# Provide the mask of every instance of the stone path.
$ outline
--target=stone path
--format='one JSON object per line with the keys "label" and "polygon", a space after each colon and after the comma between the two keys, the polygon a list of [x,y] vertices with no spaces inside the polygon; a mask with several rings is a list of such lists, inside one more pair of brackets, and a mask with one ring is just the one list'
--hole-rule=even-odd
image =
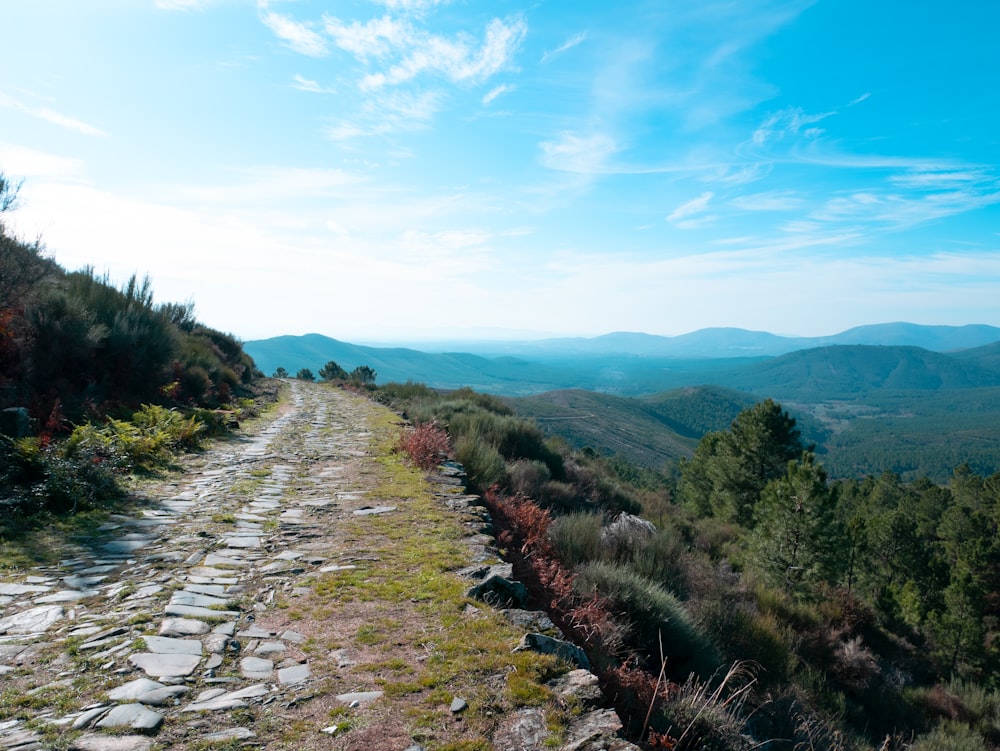
{"label": "stone path", "polygon": [[363,491],[352,476],[349,464],[365,454],[370,435],[365,426],[366,402],[328,388],[293,382],[289,409],[254,436],[224,443],[190,460],[180,485],[163,484],[145,492],[144,503],[135,517],[117,516],[99,530],[103,537],[91,547],[80,545],[66,551],[59,563],[16,576],[0,576],[0,749],[20,751],[49,747],[133,751],[216,742],[253,741],[257,731],[239,710],[278,702],[289,706],[308,696],[314,676],[300,647],[304,637],[292,629],[271,632],[254,624],[279,594],[293,596],[300,577],[342,564],[329,559],[327,536],[335,513],[384,513],[389,507],[363,508]]}

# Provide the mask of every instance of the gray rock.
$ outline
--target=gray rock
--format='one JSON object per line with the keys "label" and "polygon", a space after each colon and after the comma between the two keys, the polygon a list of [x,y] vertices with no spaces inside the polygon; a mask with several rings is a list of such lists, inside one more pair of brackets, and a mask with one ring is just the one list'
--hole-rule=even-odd
{"label": "gray rock", "polygon": [[209,741],[223,741],[242,740],[256,737],[256,734],[248,728],[244,727],[235,727],[210,733],[200,737],[200,740]]}
{"label": "gray rock", "polygon": [[273,641],[264,641],[253,652],[258,655],[273,654],[279,654],[285,652],[287,649],[286,645],[281,642]]}
{"label": "gray rock", "polygon": [[205,607],[190,606],[175,604],[169,604],[164,608],[164,613],[169,616],[176,616],[200,618],[236,618],[241,614],[237,611],[216,610]]}
{"label": "gray rock", "polygon": [[[103,705],[98,707],[92,708],[81,713],[73,722],[71,728],[77,730],[87,728],[102,717],[109,711],[110,707],[106,705]],[[4,745],[4,741],[0,740],[0,745]]]}
{"label": "gray rock", "polygon": [[139,678],[107,691],[108,698],[114,701],[122,701],[137,700],[139,696],[156,689],[165,688],[164,684],[152,680],[148,678]]}
{"label": "gray rock", "polygon": [[162,636],[171,637],[191,636],[204,634],[209,631],[209,625],[203,621],[186,618],[166,618],[162,623],[158,633]]}
{"label": "gray rock", "polygon": [[450,705],[450,712],[453,714],[459,714],[468,709],[468,703],[463,699],[459,697],[454,697]]}
{"label": "gray rock", "polygon": [[203,637],[202,644],[207,652],[218,655],[224,653],[230,637],[225,634],[219,633],[213,633]]}
{"label": "gray rock", "polygon": [[64,617],[64,611],[62,607],[57,605],[45,605],[19,612],[0,620],[0,635],[9,634],[23,634],[42,633]]}
{"label": "gray rock", "polygon": [[149,732],[155,732],[163,722],[163,716],[137,703],[132,704],[119,705],[110,710],[95,726],[103,728],[128,727],[138,730]]}
{"label": "gray rock", "polygon": [[568,729],[566,742],[559,751],[626,751],[638,748],[618,737],[622,727],[621,721],[612,709],[592,711],[572,721]]}
{"label": "gray rock", "polygon": [[252,656],[243,658],[240,663],[241,674],[246,678],[254,680],[270,680],[274,667],[273,661]]}
{"label": "gray rock", "polygon": [[589,710],[604,705],[605,700],[600,688],[597,676],[587,670],[581,669],[575,669],[551,681],[547,684],[556,696],[564,701],[578,703]]}
{"label": "gray rock", "polygon": [[495,732],[492,741],[495,751],[522,751],[526,749],[542,749],[550,733],[547,727],[545,715],[540,709],[522,709],[504,718],[499,729]]}
{"label": "gray rock", "polygon": [[151,652],[159,654],[177,654],[202,655],[202,644],[199,640],[181,639],[159,636],[148,636],[143,638],[147,648]]}
{"label": "gray rock", "polygon": [[370,691],[368,692],[355,692],[343,694],[336,696],[337,700],[348,705],[359,704],[366,704],[379,698],[383,695],[383,691]]}
{"label": "gray rock", "polygon": [[104,734],[86,734],[72,741],[70,747],[71,751],[151,751],[153,740],[143,736],[130,735],[126,736],[111,736]]}
{"label": "gray rock", "polygon": [[210,595],[200,594],[183,590],[173,592],[170,602],[171,605],[182,605],[209,608],[215,607],[220,608],[224,608],[229,606],[230,600],[223,597],[214,597]]}
{"label": "gray rock", "polygon": [[155,677],[170,677],[187,676],[194,672],[201,660],[201,655],[181,654],[168,654],[141,653],[128,656],[129,662],[143,670],[147,675]]}
{"label": "gray rock", "polygon": [[528,631],[541,632],[551,631],[558,632],[558,630],[547,614],[543,611],[526,610],[513,608],[508,608],[501,611],[502,615],[514,625]]}
{"label": "gray rock", "polygon": [[278,670],[278,680],[283,685],[292,685],[304,682],[311,676],[311,670],[307,664],[299,664],[282,668]]}
{"label": "gray rock", "polygon": [[353,515],[358,516],[379,515],[395,511],[397,507],[393,506],[378,506],[376,507],[367,507],[354,510]]}
{"label": "gray rock", "polygon": [[522,638],[515,651],[527,650],[545,654],[552,654],[583,669],[590,670],[589,660],[583,650],[571,643],[536,633],[529,633]]}
{"label": "gray rock", "polygon": [[526,588],[522,583],[510,580],[497,575],[493,575],[468,590],[467,596],[484,601],[496,607],[524,608],[527,603],[528,596]]}

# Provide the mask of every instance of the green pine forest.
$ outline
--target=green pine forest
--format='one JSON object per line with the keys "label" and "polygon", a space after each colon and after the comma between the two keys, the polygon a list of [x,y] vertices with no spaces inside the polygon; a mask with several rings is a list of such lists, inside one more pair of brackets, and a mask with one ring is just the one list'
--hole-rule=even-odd
{"label": "green pine forest", "polygon": [[[598,414],[600,405],[581,391],[534,401],[502,398],[468,388],[437,389],[413,382],[376,384],[376,369],[360,364],[352,371],[322,360],[313,365],[328,388],[351,387],[399,411],[410,425],[400,444],[423,467],[455,459],[490,509],[498,538],[533,600],[588,656],[633,741],[648,749],[979,751],[1000,748],[1000,477],[995,444],[981,456],[964,456],[959,442],[939,454],[947,476],[873,470],[860,459],[876,443],[885,444],[886,466],[894,466],[892,423],[870,420],[871,436],[835,429],[841,417],[833,400],[824,414],[738,390],[692,387],[629,401],[606,420],[570,418]],[[193,304],[157,303],[149,280],[134,278],[119,288],[89,269],[67,272],[48,258],[43,245],[16,237],[1,221],[16,199],[16,186],[0,175],[0,404],[5,421],[0,443],[0,546],[37,525],[123,503],[129,475],[158,470],[176,452],[196,449],[206,435],[231,430],[277,382],[264,378],[238,340],[196,321]],[[968,399],[947,391],[936,408],[920,407],[920,428],[928,437],[948,432],[949,399]],[[976,382],[969,386],[985,404],[995,404],[997,394]],[[905,392],[883,395],[905,418]],[[992,436],[988,420],[967,430]],[[302,366],[296,377],[315,380],[312,369]]]}

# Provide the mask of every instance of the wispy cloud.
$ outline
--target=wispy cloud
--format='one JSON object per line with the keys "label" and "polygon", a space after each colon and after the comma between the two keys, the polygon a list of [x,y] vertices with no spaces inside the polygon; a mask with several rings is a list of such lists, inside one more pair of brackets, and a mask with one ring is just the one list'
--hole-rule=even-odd
{"label": "wispy cloud", "polygon": [[424,128],[440,108],[441,97],[438,92],[430,91],[420,92],[392,91],[380,93],[377,97],[369,98],[354,117],[342,120],[338,123],[327,128],[325,134],[330,140],[343,141],[361,137],[376,136]]}
{"label": "wispy cloud", "polygon": [[586,41],[587,37],[587,33],[578,33],[568,39],[560,46],[553,50],[544,52],[539,61],[544,64],[553,58],[558,56]]}
{"label": "wispy cloud", "polygon": [[871,94],[870,92],[866,92],[849,102],[847,106],[851,107],[856,105],[870,98]]}
{"label": "wispy cloud", "polygon": [[549,168],[567,172],[590,174],[604,173],[607,158],[618,150],[615,140],[606,134],[599,133],[586,136],[581,136],[574,133],[564,132],[557,141],[549,141],[541,143],[542,155],[542,163]]}
{"label": "wispy cloud", "polygon": [[328,47],[326,39],[307,24],[296,21],[287,16],[265,9],[260,20],[292,50],[301,54],[312,57],[323,57],[328,54]]}
{"label": "wispy cloud", "polygon": [[[379,38],[377,42],[393,42],[398,54],[397,61],[386,69],[368,74],[361,80],[361,88],[369,90],[407,82],[425,72],[436,73],[454,82],[482,82],[505,68],[527,32],[527,26],[523,19],[516,18],[507,20],[493,19],[487,26],[482,44],[476,48],[467,37],[461,36],[452,39],[408,29],[409,33]],[[367,59],[368,55],[364,54],[359,59]]]}
{"label": "wispy cloud", "polygon": [[508,84],[502,84],[490,90],[487,94],[483,96],[482,101],[483,106],[487,106],[491,103],[498,97],[506,93],[513,91],[515,87]]}
{"label": "wispy cloud", "polygon": [[335,89],[321,86],[317,81],[306,78],[298,74],[293,76],[293,88],[303,91],[312,93],[327,94],[336,93]]}
{"label": "wispy cloud", "polygon": [[837,113],[831,112],[815,114],[808,114],[798,107],[789,107],[770,114],[753,133],[752,140],[755,145],[762,146],[774,141],[780,141],[788,137],[801,135],[807,138],[814,138],[822,134],[822,128],[809,127]]}
{"label": "wispy cloud", "polygon": [[667,221],[675,224],[695,215],[703,213],[708,207],[715,194],[709,191],[703,193],[697,197],[682,204],[676,208],[666,217]]}
{"label": "wispy cloud", "polygon": [[803,198],[789,191],[769,191],[736,197],[729,201],[729,205],[739,210],[755,212],[768,211],[787,211],[799,209],[803,206],[804,202]]}
{"label": "wispy cloud", "polygon": [[42,120],[58,126],[84,135],[100,137],[108,136],[106,132],[81,120],[67,116],[46,107],[31,106],[0,92],[0,107],[5,107]]}

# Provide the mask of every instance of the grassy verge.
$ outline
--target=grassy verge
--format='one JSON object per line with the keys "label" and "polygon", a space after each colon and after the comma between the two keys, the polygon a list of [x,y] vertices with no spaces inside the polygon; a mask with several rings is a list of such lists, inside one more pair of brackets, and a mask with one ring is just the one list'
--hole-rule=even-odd
{"label": "grassy verge", "polygon": [[[375,455],[365,462],[367,504],[396,506],[396,511],[382,515],[344,517],[337,532],[343,543],[339,557],[357,567],[318,575],[312,579],[310,594],[280,603],[295,617],[314,617],[328,625],[321,635],[314,635],[305,646],[315,674],[335,676],[327,688],[332,692],[380,690],[386,695],[373,705],[353,708],[332,704],[327,718],[343,732],[345,748],[355,747],[351,737],[402,734],[430,750],[451,751],[489,749],[486,741],[504,714],[521,707],[542,707],[548,712],[556,739],[569,714],[558,706],[544,683],[568,668],[551,657],[511,651],[522,634],[496,611],[465,596],[470,584],[451,572],[470,563],[470,553],[462,539],[469,535],[459,516],[444,505],[422,471],[408,464],[396,450],[399,443],[398,417],[379,407],[371,418]],[[469,708],[460,714],[452,713],[449,705],[456,696],[466,701]],[[291,727],[282,740],[289,748],[304,741]],[[350,654],[351,667],[339,667],[332,656]]]}

